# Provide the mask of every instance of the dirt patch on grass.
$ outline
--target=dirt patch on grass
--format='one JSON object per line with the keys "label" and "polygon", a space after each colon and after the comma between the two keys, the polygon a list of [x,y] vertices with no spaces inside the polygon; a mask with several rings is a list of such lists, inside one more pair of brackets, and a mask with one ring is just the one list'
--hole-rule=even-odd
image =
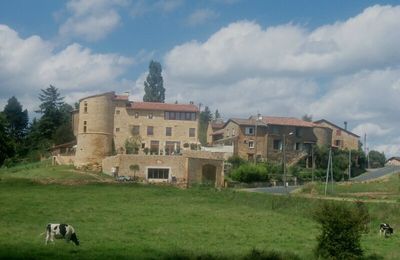
{"label": "dirt patch on grass", "polygon": [[297,194],[296,196],[312,199],[328,200],[345,201],[360,201],[364,202],[385,203],[397,203],[397,200],[393,199],[376,198],[356,197],[357,196],[349,197],[344,197],[326,196],[320,195],[302,194]]}
{"label": "dirt patch on grass", "polygon": [[341,193],[337,194],[340,196],[351,197],[359,198],[376,199],[389,199],[396,195],[396,194],[388,192],[357,192],[355,193]]}

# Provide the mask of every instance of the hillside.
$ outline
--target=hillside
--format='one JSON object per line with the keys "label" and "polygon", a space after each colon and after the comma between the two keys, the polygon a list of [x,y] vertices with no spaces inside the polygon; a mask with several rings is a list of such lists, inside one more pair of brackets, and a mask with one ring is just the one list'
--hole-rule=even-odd
{"label": "hillside", "polygon": [[[78,172],[68,167],[54,167],[42,164],[21,166],[17,168],[5,169],[0,170],[0,206],[2,216],[0,220],[0,258],[63,259],[79,258],[84,259],[126,258],[131,259],[195,259],[200,256],[210,259],[227,259],[254,258],[256,255],[282,257],[281,259],[312,259],[317,236],[319,232],[318,227],[311,217],[312,209],[319,204],[319,200],[290,196],[274,196],[198,187],[185,190],[164,186],[116,183],[107,176]],[[400,239],[396,234],[390,239],[379,238],[377,226],[382,222],[389,222],[397,229],[400,224],[398,203],[368,203],[371,216],[370,232],[363,236],[362,245],[367,255],[377,254],[388,259],[399,259],[400,255],[397,249]],[[44,246],[44,237],[39,237],[48,222],[65,222],[73,225],[81,242],[79,247],[58,240],[54,245]]]}

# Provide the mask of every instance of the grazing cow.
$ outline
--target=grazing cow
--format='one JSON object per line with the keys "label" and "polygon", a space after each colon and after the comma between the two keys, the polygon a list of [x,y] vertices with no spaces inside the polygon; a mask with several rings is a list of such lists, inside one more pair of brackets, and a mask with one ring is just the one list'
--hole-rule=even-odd
{"label": "grazing cow", "polygon": [[54,242],[54,238],[59,239],[64,239],[67,241],[65,242],[73,241],[77,246],[79,245],[79,241],[77,237],[74,229],[71,225],[65,224],[48,224],[46,228],[46,238],[45,242],[46,246],[49,240],[53,242]]}
{"label": "grazing cow", "polygon": [[380,235],[381,237],[383,233],[385,237],[389,237],[388,236],[393,234],[393,229],[389,224],[385,223],[381,223],[380,226]]}

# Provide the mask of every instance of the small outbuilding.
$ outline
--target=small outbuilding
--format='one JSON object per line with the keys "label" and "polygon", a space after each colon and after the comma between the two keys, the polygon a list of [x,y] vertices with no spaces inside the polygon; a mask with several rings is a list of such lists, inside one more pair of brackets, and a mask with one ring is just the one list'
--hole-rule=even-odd
{"label": "small outbuilding", "polygon": [[389,165],[400,166],[400,157],[393,157],[389,158],[386,162],[386,165]]}

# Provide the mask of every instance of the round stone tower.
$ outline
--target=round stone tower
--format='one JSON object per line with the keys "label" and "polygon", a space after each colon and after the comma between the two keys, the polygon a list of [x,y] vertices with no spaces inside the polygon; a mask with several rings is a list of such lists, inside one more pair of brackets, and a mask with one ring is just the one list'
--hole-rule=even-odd
{"label": "round stone tower", "polygon": [[115,95],[114,91],[102,94],[96,95],[84,98],[79,101],[79,120],[78,127],[76,155],[74,164],[78,167],[85,165],[97,163],[101,164],[102,159],[107,156],[111,155],[112,151],[113,132],[114,124],[114,107],[113,100]]}

